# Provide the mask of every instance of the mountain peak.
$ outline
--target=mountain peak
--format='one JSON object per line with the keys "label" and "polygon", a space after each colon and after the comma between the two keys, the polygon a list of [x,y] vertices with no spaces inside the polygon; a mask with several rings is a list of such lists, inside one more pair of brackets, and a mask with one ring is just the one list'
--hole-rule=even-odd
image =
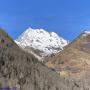
{"label": "mountain peak", "polygon": [[90,31],[89,30],[85,30],[84,33],[89,34],[90,34]]}
{"label": "mountain peak", "polygon": [[65,40],[61,37],[60,37],[54,32],[47,32],[46,30],[42,29],[32,29],[31,27],[29,28],[19,36],[19,37],[15,42],[20,46],[24,48],[29,47],[33,47],[31,48],[37,49],[44,53],[46,55],[59,52],[60,51],[64,49],[62,48],[68,44],[67,40]]}
{"label": "mountain peak", "polygon": [[90,31],[89,30],[85,30],[82,34],[82,36],[86,37],[86,36],[90,35]]}
{"label": "mountain peak", "polygon": [[39,33],[44,33],[48,32],[43,29],[34,29],[30,27],[27,29],[26,30],[24,33],[36,32]]}

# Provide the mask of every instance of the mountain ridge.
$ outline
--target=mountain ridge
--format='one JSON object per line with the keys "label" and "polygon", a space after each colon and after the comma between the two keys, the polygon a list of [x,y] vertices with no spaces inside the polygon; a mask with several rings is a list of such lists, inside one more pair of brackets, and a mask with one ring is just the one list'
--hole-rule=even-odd
{"label": "mountain ridge", "polygon": [[66,48],[61,52],[52,57],[50,57],[48,62],[46,64],[47,66],[56,70],[56,71],[64,76],[64,75],[70,77],[77,79],[75,78],[79,79],[81,78],[85,78],[90,74],[88,73],[90,66],[89,68],[90,62],[90,31],[85,31],[83,32],[79,35],[79,36],[66,46]]}
{"label": "mountain ridge", "polygon": [[[2,33],[0,30],[0,37],[3,37],[3,40],[4,41],[0,42],[0,46],[4,45],[2,46],[4,47],[0,48],[0,90],[1,88],[4,89],[4,88],[10,90],[12,89],[9,89],[15,87],[16,89],[17,90],[62,90],[60,89],[67,90],[72,90],[72,85],[73,87],[74,85],[73,90],[79,90],[79,88],[71,83],[72,82],[68,83],[66,83],[70,81],[68,81],[63,78],[59,78],[61,77],[54,71],[50,69],[40,62],[35,57],[29,53],[26,52],[15,44],[14,41],[11,40],[9,36],[6,35],[8,34]],[[7,45],[6,41],[7,41],[10,46]],[[1,39],[2,41],[2,38],[0,38]]]}
{"label": "mountain ridge", "polygon": [[[32,55],[33,54],[28,53],[17,45],[14,42],[8,35],[1,32],[0,33],[0,46],[4,45],[2,46],[4,47],[0,48],[0,89],[5,89],[11,90],[14,86],[16,89],[17,90],[89,90],[90,88],[88,88],[89,84],[89,82],[87,86],[86,79],[82,81],[78,81],[70,79],[71,78],[67,79],[66,77],[61,77],[61,75],[57,74],[57,72],[53,69],[51,69],[46,66],[42,63],[37,60],[37,58]],[[8,42],[8,46],[7,44],[6,42]],[[2,37],[4,38],[1,38]]]}

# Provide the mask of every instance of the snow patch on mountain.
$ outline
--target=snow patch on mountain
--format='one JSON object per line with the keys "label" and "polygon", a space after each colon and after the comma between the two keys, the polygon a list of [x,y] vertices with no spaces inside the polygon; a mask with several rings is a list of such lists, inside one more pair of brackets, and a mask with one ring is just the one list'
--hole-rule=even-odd
{"label": "snow patch on mountain", "polygon": [[89,34],[90,36],[90,31],[84,31],[83,34],[84,37],[88,36]]}
{"label": "snow patch on mountain", "polygon": [[68,44],[68,41],[63,39],[63,38],[58,36],[55,32],[47,32],[46,30],[42,29],[35,29],[29,28],[19,36],[17,40],[14,41],[19,45],[19,46],[23,48],[27,47],[31,47],[35,49],[37,49],[41,51],[46,55],[59,52],[60,51],[64,49],[62,48]]}

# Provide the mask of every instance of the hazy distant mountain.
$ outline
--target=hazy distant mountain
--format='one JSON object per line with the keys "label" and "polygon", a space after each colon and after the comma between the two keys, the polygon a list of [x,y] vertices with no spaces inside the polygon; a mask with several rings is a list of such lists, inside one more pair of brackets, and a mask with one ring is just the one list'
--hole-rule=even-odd
{"label": "hazy distant mountain", "polygon": [[33,50],[32,54],[33,52],[38,55],[40,55],[36,57],[40,58],[38,57],[40,56],[41,57],[49,55],[55,53],[59,52],[64,49],[62,48],[68,44],[68,41],[63,39],[63,38],[58,36],[56,33],[52,32],[48,32],[43,29],[36,29],[28,28],[26,31],[21,34],[15,42],[21,47],[24,48],[24,49],[30,51],[28,50]]}

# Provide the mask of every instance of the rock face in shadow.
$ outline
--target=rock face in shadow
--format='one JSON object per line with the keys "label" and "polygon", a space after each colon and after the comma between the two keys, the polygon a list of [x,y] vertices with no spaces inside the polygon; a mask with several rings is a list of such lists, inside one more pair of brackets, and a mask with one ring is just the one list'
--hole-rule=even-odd
{"label": "rock face in shadow", "polygon": [[[3,88],[8,87],[6,88],[14,88],[15,86],[16,90],[80,90],[80,87],[72,81],[71,82],[67,80],[64,79],[66,78],[61,78],[56,72],[50,69],[43,64],[39,62],[38,61],[34,56],[24,51],[16,45],[10,37],[2,30],[0,30],[0,89]],[[7,89],[9,90],[11,89]]]}

